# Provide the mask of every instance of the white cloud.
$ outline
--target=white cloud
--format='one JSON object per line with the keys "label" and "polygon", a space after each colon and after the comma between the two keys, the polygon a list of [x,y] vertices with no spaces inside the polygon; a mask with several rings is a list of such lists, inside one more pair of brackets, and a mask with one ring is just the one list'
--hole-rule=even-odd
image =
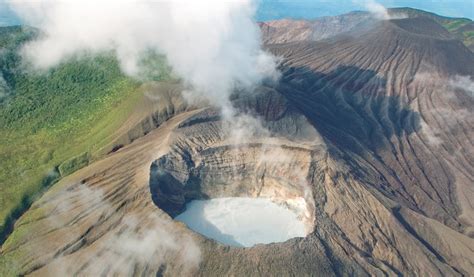
{"label": "white cloud", "polygon": [[[89,254],[94,257],[82,267],[83,273],[90,276],[97,276],[103,274],[104,268],[109,268],[109,275],[127,276],[135,269],[136,265],[145,265],[158,268],[160,264],[167,264],[172,258],[174,266],[179,267],[181,272],[187,276],[197,269],[201,260],[201,251],[196,241],[188,234],[179,229],[169,218],[162,216],[162,212],[157,211],[153,213],[125,213],[119,222],[117,227],[110,230],[102,235],[94,244],[96,251]],[[85,184],[76,184],[69,187],[58,196],[47,200],[49,206],[54,208],[46,219],[51,230],[65,227],[77,213],[84,212],[84,207],[93,207],[94,213],[104,218],[108,218],[116,212],[116,207],[107,198],[104,191],[99,188],[95,188]],[[58,276],[67,276],[72,274],[77,270],[78,264],[70,256],[61,254],[56,257],[46,270],[47,275]],[[76,229],[63,235],[64,242],[77,240],[77,236],[80,229]],[[36,247],[43,248],[43,243],[48,244],[48,241],[41,241]],[[103,227],[104,222],[98,221],[95,228]]]}
{"label": "white cloud", "polygon": [[[414,82],[418,86],[425,89],[429,93],[437,96],[445,105],[431,107],[427,112],[437,119],[431,122],[433,123],[440,122],[444,128],[441,129],[435,125],[430,127],[429,122],[421,121],[421,129],[426,137],[428,143],[434,146],[438,146],[442,144],[447,132],[455,133],[467,131],[467,137],[471,136],[472,130],[460,128],[465,124],[470,127],[473,123],[473,111],[464,105],[465,99],[459,97],[456,91],[463,91],[469,97],[474,96],[474,83],[469,76],[462,76],[458,75],[448,78],[443,77],[433,72],[424,71],[415,75]],[[458,140],[463,139],[459,135]]]}
{"label": "white cloud", "polygon": [[452,88],[462,90],[466,92],[469,96],[474,97],[474,81],[468,76],[464,76],[456,75],[456,76],[452,78],[449,82],[449,83]]}
{"label": "white cloud", "polygon": [[352,0],[353,3],[362,7],[368,11],[376,18],[381,20],[400,19],[407,18],[407,14],[390,14],[386,8],[375,0]]}
{"label": "white cloud", "polygon": [[18,0],[9,0],[9,4],[26,22],[42,29],[45,36],[25,46],[24,53],[38,68],[48,68],[56,65],[65,59],[84,51],[96,52],[114,50],[118,57],[122,68],[128,75],[136,75],[139,71],[137,66],[140,54],[147,50],[153,49],[166,56],[175,73],[191,86],[195,97],[205,97],[213,104],[221,106],[228,105],[230,94],[235,87],[248,88],[258,83],[264,78],[275,74],[275,62],[270,55],[261,50],[259,30],[253,19],[255,8],[252,0],[199,0],[150,1],[130,0],[84,0],[64,0],[60,1],[40,0],[29,2]]}
{"label": "white cloud", "polygon": [[389,13],[388,12],[386,8],[382,5],[374,0],[351,0],[354,4],[362,7],[374,15],[375,17],[379,19],[386,20],[390,19]]}
{"label": "white cloud", "polygon": [[364,1],[364,5],[367,10],[372,13],[378,18],[381,19],[386,20],[390,19],[389,13],[388,12],[386,8],[382,5],[374,0],[366,0],[368,1]]}

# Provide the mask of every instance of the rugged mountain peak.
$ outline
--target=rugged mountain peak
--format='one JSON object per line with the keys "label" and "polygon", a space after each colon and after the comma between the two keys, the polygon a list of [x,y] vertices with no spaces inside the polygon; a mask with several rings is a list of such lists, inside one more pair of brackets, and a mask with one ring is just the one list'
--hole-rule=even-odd
{"label": "rugged mountain peak", "polygon": [[[383,62],[388,60],[390,56],[397,54],[408,55],[409,58],[403,61],[400,57],[396,58],[396,62],[411,63],[410,70],[412,78],[418,71],[433,71],[444,76],[463,75],[474,76],[474,69],[471,65],[474,61],[474,53],[469,50],[462,42],[458,40],[439,24],[430,18],[423,17],[415,18],[396,19],[387,21],[381,21],[374,29],[366,31],[358,37],[354,32],[348,35],[354,38],[354,42],[348,42],[358,44],[360,48],[368,54],[371,60],[376,61],[375,53],[381,53],[385,57]],[[334,38],[335,42],[339,40],[339,38]]]}
{"label": "rugged mountain peak", "polygon": [[[385,188],[378,187],[388,197],[421,213],[435,219],[456,230],[470,234],[474,221],[463,218],[472,212],[464,200],[464,194],[470,194],[466,186],[472,178],[473,169],[464,169],[471,166],[464,156],[449,150],[458,149],[472,153],[472,145],[467,138],[472,136],[472,107],[463,103],[473,101],[468,97],[460,98],[449,84],[458,76],[474,77],[474,54],[459,41],[453,38],[436,22],[428,18],[408,18],[396,20],[379,21],[367,29],[348,32],[322,41],[309,41],[267,46],[276,54],[283,57],[283,76],[280,90],[296,108],[306,115],[326,141],[351,156],[360,157],[376,168],[390,185]],[[384,182],[375,181],[377,187]]]}
{"label": "rugged mountain peak", "polygon": [[[296,20],[284,19],[265,22],[260,24],[262,31],[265,44],[273,44],[286,43],[300,41],[317,41],[329,38],[352,31],[360,32],[362,29],[366,29],[374,26],[379,20],[375,19],[369,12],[351,12],[343,15],[323,17],[311,20]],[[462,18],[453,18],[440,16],[435,14],[415,9],[404,8],[387,9],[395,24],[400,24],[401,29],[407,29],[407,31],[447,39],[456,38],[461,41],[472,51],[474,51],[474,36],[472,30],[474,30],[474,23],[470,19]],[[442,26],[435,26],[432,21],[441,25]]]}
{"label": "rugged mountain peak", "polygon": [[[474,61],[474,54],[459,41],[451,37],[439,24],[428,18],[409,18],[385,21],[379,21],[365,27],[320,41],[306,41],[275,45],[267,45],[276,55],[285,57],[284,67],[305,68],[327,73],[331,72],[342,66],[359,68],[365,70],[369,70],[380,76],[398,76],[406,85],[418,72],[429,71],[442,76],[448,76],[461,75],[474,76],[474,69],[471,65]],[[359,81],[359,78],[354,77],[354,81]],[[309,82],[306,78],[304,82]]]}

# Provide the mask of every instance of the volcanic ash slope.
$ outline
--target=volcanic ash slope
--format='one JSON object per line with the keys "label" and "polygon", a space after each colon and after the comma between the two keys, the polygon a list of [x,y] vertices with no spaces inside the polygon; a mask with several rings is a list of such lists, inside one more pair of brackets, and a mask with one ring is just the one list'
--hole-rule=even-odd
{"label": "volcanic ash slope", "polygon": [[[438,24],[428,19],[402,19],[375,23],[370,28],[320,41],[267,45],[269,50],[283,58],[281,83],[275,87],[260,87],[254,94],[237,96],[233,101],[237,109],[249,112],[261,118],[268,133],[256,135],[241,141],[229,140],[223,123],[217,111],[211,108],[193,109],[189,108],[173,109],[172,104],[161,107],[169,111],[183,111],[132,143],[64,179],[37,201],[15,225],[15,230],[2,247],[3,263],[21,274],[50,275],[55,273],[87,275],[201,275],[206,276],[307,275],[401,275],[457,276],[474,274],[474,243],[473,237],[474,212],[472,208],[474,171],[473,148],[472,94],[457,85],[456,80],[474,78],[474,56],[462,43],[454,39]],[[235,197],[269,197],[291,207],[292,199],[305,199],[301,215],[311,230],[307,236],[279,243],[243,248],[224,246],[191,231],[182,224],[172,220],[192,199]]]}

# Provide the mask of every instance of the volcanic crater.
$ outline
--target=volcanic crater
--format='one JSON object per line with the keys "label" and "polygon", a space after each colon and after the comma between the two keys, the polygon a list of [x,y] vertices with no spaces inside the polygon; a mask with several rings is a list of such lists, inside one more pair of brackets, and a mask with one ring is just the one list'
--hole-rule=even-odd
{"label": "volcanic crater", "polygon": [[[152,163],[150,177],[150,190],[153,201],[158,207],[174,218],[185,211],[188,204],[195,200],[224,199],[238,198],[247,199],[266,199],[294,213],[303,224],[305,236],[314,230],[315,218],[315,201],[312,189],[318,186],[314,178],[315,157],[324,153],[324,147],[315,140],[314,129],[305,119],[290,109],[283,97],[269,88],[261,88],[259,93],[251,97],[244,97],[235,101],[240,111],[244,111],[262,119],[264,126],[249,137],[245,137],[236,142],[226,127],[226,122],[221,119],[217,110],[207,109],[182,122],[175,133],[174,144],[170,146],[171,151]],[[293,139],[285,138],[277,133],[289,134]],[[269,132],[260,132],[265,129]],[[242,205],[243,210],[248,208]]]}
{"label": "volcanic crater", "polygon": [[[183,87],[166,85],[154,88],[161,101],[145,98],[133,120],[126,122],[124,131],[119,133],[117,143],[125,146],[65,178],[46,193],[17,222],[14,233],[2,246],[2,255],[11,260],[21,255],[29,258],[14,260],[22,275],[52,275],[59,267],[70,275],[110,275],[124,272],[148,276],[255,276],[270,275],[295,276],[399,276],[403,275],[470,276],[474,272],[473,207],[473,148],[472,97],[464,90],[454,90],[448,86],[456,76],[474,77],[474,54],[459,41],[451,39],[432,21],[405,20],[377,22],[370,30],[339,35],[322,41],[293,41],[266,45],[267,49],[282,59],[282,78],[276,86],[263,86],[248,95],[240,94],[231,100],[239,114],[260,119],[262,132],[255,132],[241,140],[232,140],[224,120],[216,109],[204,106],[188,107],[179,95]],[[200,236],[172,218],[182,213],[193,200],[221,199],[226,197],[267,198],[296,211],[307,227],[305,237],[251,247],[231,247]],[[145,255],[129,245],[149,246]]]}

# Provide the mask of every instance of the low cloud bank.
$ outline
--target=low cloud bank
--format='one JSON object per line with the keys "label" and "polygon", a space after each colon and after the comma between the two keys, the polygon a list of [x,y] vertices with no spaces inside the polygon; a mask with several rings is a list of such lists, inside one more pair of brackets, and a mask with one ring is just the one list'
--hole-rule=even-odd
{"label": "low cloud bank", "polygon": [[468,76],[463,76],[457,75],[451,79],[449,83],[452,88],[458,89],[464,91],[468,96],[473,97],[474,97],[474,80],[473,80]]}
{"label": "low cloud bank", "polygon": [[192,91],[189,98],[206,98],[211,104],[221,107],[225,113],[231,114],[229,101],[229,97],[234,89],[249,89],[264,79],[276,76],[275,59],[261,49],[259,29],[253,18],[256,4],[251,0],[202,0],[198,1],[188,0],[160,1],[112,0],[64,0],[60,1],[40,0],[29,2],[18,0],[11,0],[7,3],[24,21],[31,25],[39,27],[44,33],[40,38],[26,45],[23,50],[24,56],[38,68],[46,69],[55,66],[70,57],[85,52],[115,51],[124,72],[132,76],[139,74],[139,62],[144,52],[152,50],[165,55],[175,74],[182,78]]}
{"label": "low cloud bank", "polygon": [[[97,251],[87,253],[87,256],[83,256],[82,251],[85,247],[71,253],[69,248],[59,252],[55,253],[56,259],[43,268],[39,269],[39,274],[58,276],[69,276],[78,272],[89,276],[110,275],[128,276],[133,274],[136,270],[141,268],[145,270],[143,274],[147,275],[163,266],[171,266],[185,276],[191,276],[198,267],[201,259],[201,252],[198,245],[191,236],[178,230],[171,220],[160,213],[143,213],[137,212],[117,213],[117,203],[108,200],[105,191],[87,184],[78,183],[70,186],[64,191],[48,201],[43,207],[52,210],[45,219],[50,229],[57,230],[71,224],[78,226],[86,224],[91,217],[97,218],[97,222],[91,228],[92,232],[83,234],[79,227],[62,234],[62,241],[70,243],[70,248],[74,248],[73,243],[80,240],[84,243],[92,243]],[[49,255],[49,251],[57,251],[50,247],[48,240],[42,240],[34,247],[41,248],[44,255]],[[107,232],[101,233],[106,228],[110,228]],[[116,227],[111,228],[109,224]],[[93,208],[94,213],[90,213]]]}

